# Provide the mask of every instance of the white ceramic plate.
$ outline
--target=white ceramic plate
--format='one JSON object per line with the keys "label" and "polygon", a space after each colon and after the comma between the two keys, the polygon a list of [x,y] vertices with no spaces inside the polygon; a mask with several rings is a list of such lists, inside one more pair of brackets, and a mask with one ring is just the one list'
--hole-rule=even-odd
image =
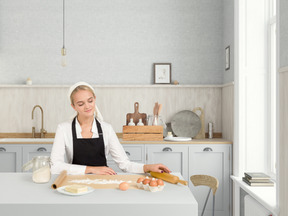
{"label": "white ceramic plate", "polygon": [[95,189],[91,187],[87,186],[88,188],[89,189],[85,192],[79,193],[70,193],[72,192],[65,191],[65,187],[67,186],[63,186],[61,187],[56,189],[58,192],[66,195],[77,196],[83,195],[93,192]]}
{"label": "white ceramic plate", "polygon": [[173,142],[178,141],[190,141],[193,139],[190,137],[165,137],[164,140],[167,141],[175,141]]}

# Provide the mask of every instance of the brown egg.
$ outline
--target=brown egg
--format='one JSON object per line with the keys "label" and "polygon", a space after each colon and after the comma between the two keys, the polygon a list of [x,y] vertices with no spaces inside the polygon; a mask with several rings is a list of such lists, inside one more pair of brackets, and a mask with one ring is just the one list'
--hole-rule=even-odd
{"label": "brown egg", "polygon": [[138,178],[137,183],[139,183],[143,182],[144,178],[140,178],[142,177]]}
{"label": "brown egg", "polygon": [[164,183],[162,179],[158,179],[157,181],[158,185],[162,186],[163,184],[164,186]]}
{"label": "brown egg", "polygon": [[145,185],[150,183],[151,179],[144,179],[142,183]]}
{"label": "brown egg", "polygon": [[119,184],[119,189],[123,191],[124,191],[128,190],[129,186],[130,185],[126,182],[123,182]]}
{"label": "brown egg", "polygon": [[156,180],[152,180],[149,185],[152,187],[157,187],[158,185]]}

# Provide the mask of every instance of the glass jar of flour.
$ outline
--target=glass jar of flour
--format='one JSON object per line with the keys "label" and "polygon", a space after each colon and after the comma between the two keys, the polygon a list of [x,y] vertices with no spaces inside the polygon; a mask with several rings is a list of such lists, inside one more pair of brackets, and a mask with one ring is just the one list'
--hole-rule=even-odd
{"label": "glass jar of flour", "polygon": [[32,180],[36,183],[48,183],[51,177],[50,166],[50,157],[48,156],[36,156],[30,161],[23,165],[23,166],[22,170],[25,171],[32,169],[33,169]]}

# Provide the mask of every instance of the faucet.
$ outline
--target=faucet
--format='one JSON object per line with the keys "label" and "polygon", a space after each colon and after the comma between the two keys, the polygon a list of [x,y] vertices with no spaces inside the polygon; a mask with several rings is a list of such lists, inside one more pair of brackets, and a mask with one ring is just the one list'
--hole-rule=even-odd
{"label": "faucet", "polygon": [[[40,105],[36,105],[33,107],[32,114],[32,120],[33,118],[34,110],[38,107],[40,108],[41,112],[41,118],[42,116],[41,121],[41,131],[40,129],[41,136],[39,137],[43,138],[46,136],[44,135],[48,132],[43,128],[43,110],[41,106]],[[35,138],[35,127],[32,127],[32,137]]]}

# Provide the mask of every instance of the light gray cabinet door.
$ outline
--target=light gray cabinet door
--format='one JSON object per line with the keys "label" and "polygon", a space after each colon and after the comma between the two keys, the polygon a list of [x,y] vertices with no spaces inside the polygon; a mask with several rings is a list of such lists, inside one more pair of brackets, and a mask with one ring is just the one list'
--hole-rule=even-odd
{"label": "light gray cabinet door", "polygon": [[[230,212],[231,200],[230,193],[231,189],[229,176],[230,176],[231,163],[230,159],[231,151],[231,146],[226,144],[224,145],[207,145],[204,144],[200,145],[190,145],[189,150],[189,176],[196,175],[209,175],[217,178],[219,182],[219,186],[216,193],[215,212],[215,216],[231,216]],[[209,188],[205,186],[193,186],[189,178],[189,186],[198,203],[199,215],[201,214]],[[212,215],[212,194],[211,192],[206,208],[204,216]]]}
{"label": "light gray cabinet door", "polygon": [[4,145],[0,145],[0,172],[21,172],[22,162],[22,147],[17,145],[8,145],[2,144]]}
{"label": "light gray cabinet door", "polygon": [[[23,159],[22,161],[23,165],[29,161],[33,159],[33,157],[38,156],[50,156],[52,148],[52,145],[50,144],[26,144],[24,145],[23,146]],[[32,170],[29,171],[32,172]]]}
{"label": "light gray cabinet door", "polygon": [[170,145],[160,144],[158,145],[146,145],[146,149],[147,159],[146,163],[148,164],[152,164],[161,163],[165,165],[173,172],[180,172],[183,177],[187,182],[188,180],[188,146],[174,145]]}
{"label": "light gray cabinet door", "polygon": [[[127,145],[122,145],[126,153],[126,154],[130,160],[130,161],[135,162],[141,163],[145,163],[145,150],[144,145],[139,144],[135,145],[129,144]],[[111,156],[112,155],[108,155],[107,161],[107,165],[112,168],[115,172],[123,172],[114,161]]]}

